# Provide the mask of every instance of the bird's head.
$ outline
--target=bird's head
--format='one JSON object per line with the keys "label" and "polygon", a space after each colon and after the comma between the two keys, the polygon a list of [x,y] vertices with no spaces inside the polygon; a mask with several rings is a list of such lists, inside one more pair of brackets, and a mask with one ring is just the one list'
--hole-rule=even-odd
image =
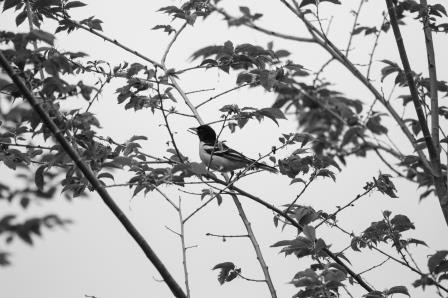
{"label": "bird's head", "polygon": [[201,141],[207,144],[214,144],[216,140],[216,134],[215,132],[210,126],[206,125],[201,125],[201,126],[194,128],[190,129],[196,132],[200,140]]}

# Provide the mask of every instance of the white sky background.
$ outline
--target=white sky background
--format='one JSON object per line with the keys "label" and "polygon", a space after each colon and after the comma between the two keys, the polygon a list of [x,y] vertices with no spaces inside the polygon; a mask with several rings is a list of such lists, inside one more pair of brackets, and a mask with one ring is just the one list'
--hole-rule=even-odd
{"label": "white sky background", "polygon": [[[41,239],[36,239],[34,249],[17,241],[11,246],[13,266],[0,269],[1,297],[16,298],[28,297],[43,298],[53,297],[76,298],[93,295],[99,298],[140,297],[172,297],[165,283],[155,281],[160,278],[152,265],[97,195],[93,194],[89,199],[75,199],[71,204],[61,197],[50,204],[32,204],[25,215],[44,214],[52,211],[76,221],[65,230],[46,231]],[[231,261],[241,267],[244,275],[250,278],[263,278],[249,239],[229,239],[224,243],[218,238],[205,237],[205,233],[224,234],[246,234],[245,230],[232,201],[226,197],[220,208],[213,202],[186,225],[187,245],[199,245],[187,251],[192,297],[268,297],[269,293],[265,283],[253,283],[238,279],[221,287],[216,279],[218,272],[210,269],[217,263]],[[419,264],[426,272],[426,257],[438,249],[447,249],[447,228],[437,201],[433,195],[419,204],[416,185],[394,178],[400,198],[394,199],[375,193],[357,202],[355,207],[344,211],[339,218],[341,226],[358,233],[382,218],[382,211],[386,210],[407,215],[416,224],[416,229],[404,235],[425,241],[430,248],[411,249]],[[156,60],[160,59],[170,37],[161,31],[149,30],[157,24],[169,24],[169,17],[155,12],[160,6],[179,5],[182,1],[97,1],[84,1],[89,6],[73,10],[76,20],[94,15],[104,21],[103,27],[105,34]],[[126,188],[112,188],[111,194],[155,250],[179,283],[183,286],[180,242],[177,236],[166,230],[165,225],[178,230],[177,213],[155,192],[131,199],[132,191]],[[149,111],[124,111],[124,105],[117,105],[115,90],[125,82],[114,79],[91,110],[98,116],[103,127],[101,134],[111,136],[118,141],[124,141],[133,135],[146,135],[150,140],[142,142],[145,152],[156,155],[166,150],[167,132],[160,125],[163,121],[159,114],[154,115]],[[375,156],[370,154],[367,159],[348,159],[348,166],[337,177],[337,184],[326,178],[314,182],[298,203],[329,212],[353,199],[366,183],[381,172],[390,173]],[[297,271],[306,269],[308,261],[278,254],[279,248],[268,248],[274,242],[295,237],[292,230],[281,231],[273,226],[272,213],[245,198],[241,199],[270,269],[279,297],[290,297],[298,291],[287,283]],[[243,27],[228,29],[226,24],[215,16],[187,28],[178,39],[167,60],[168,66],[179,69],[192,65],[187,58],[197,49],[210,44],[221,44],[230,39],[234,44],[245,43],[264,45],[273,38]],[[269,119],[259,124],[253,120],[241,131],[231,135],[227,129],[222,135],[230,145],[253,157],[266,152],[278,141],[279,133],[295,132],[296,121],[280,121],[280,129]],[[94,59],[103,59],[114,65],[124,61],[145,63],[138,58],[82,30],[67,35],[59,33],[56,46],[59,50],[84,51]],[[264,14],[260,24],[271,29],[306,37],[305,27],[278,1],[248,1],[223,1],[222,5],[235,13],[242,4]],[[291,202],[301,188],[298,184],[290,186],[286,176],[263,173],[245,178],[238,186],[277,206]],[[217,90],[189,96],[195,104],[235,85],[235,77],[215,70],[196,70],[181,76],[180,84],[187,91],[208,88]],[[217,120],[221,114],[218,110],[225,104],[235,103],[240,106],[269,107],[275,96],[259,88],[248,90],[244,88],[219,98],[199,111],[205,121]],[[419,276],[390,262],[379,269],[368,272],[362,276],[378,290],[405,284],[415,297],[436,297],[433,288],[423,293],[409,285]],[[335,16],[328,36],[344,49],[354,19],[347,11],[358,6],[358,1],[347,1],[341,7],[326,3],[321,6],[324,17]],[[316,72],[329,56],[316,45],[301,44],[275,39],[274,49],[284,48],[292,52],[294,61]],[[350,98],[359,98],[369,105],[374,98],[356,79],[334,61],[324,75]],[[401,27],[414,71],[427,73],[423,34],[418,23],[411,26]],[[196,126],[195,120],[172,117],[171,127],[177,132],[176,140],[182,153],[194,161],[199,161],[196,138],[187,132],[186,128]],[[372,71],[376,79],[383,65],[377,61],[385,58],[399,62],[392,31],[382,36]],[[349,250],[347,254],[356,273],[386,259],[370,251],[359,253]],[[370,1],[364,8],[359,21],[364,25],[379,25],[382,19],[381,11],[385,9],[384,1]],[[366,63],[374,38],[357,35],[354,40],[351,56],[356,63]],[[446,80],[448,58],[440,53],[448,48],[446,35],[435,35],[439,80]],[[348,237],[336,231],[321,227],[317,233],[338,252],[350,243]],[[186,215],[200,205],[200,198],[179,193],[177,186],[162,188],[174,201],[182,194]],[[16,30],[10,12],[0,15],[1,29]],[[389,126],[393,138],[402,149],[410,147],[394,126]],[[1,179],[11,173],[2,163],[0,170]],[[359,287],[354,287],[353,295],[358,298],[365,292]],[[11,208],[0,204],[0,217]],[[178,110],[189,111],[179,99]],[[285,156],[295,148],[291,147],[277,156]],[[125,182],[125,177],[117,175],[116,182]],[[390,84],[384,84],[385,95],[390,91]],[[26,23],[18,29],[28,30]],[[178,29],[180,21],[172,25]],[[86,106],[81,98],[78,104]],[[381,86],[377,79],[374,85]]]}

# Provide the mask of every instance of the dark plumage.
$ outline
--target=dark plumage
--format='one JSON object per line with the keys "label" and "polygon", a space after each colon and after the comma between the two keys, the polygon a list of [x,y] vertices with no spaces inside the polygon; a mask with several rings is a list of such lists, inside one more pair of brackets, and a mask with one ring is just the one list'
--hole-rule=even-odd
{"label": "dark plumage", "polygon": [[224,172],[232,171],[240,168],[244,168],[249,166],[267,170],[276,173],[277,169],[249,158],[238,152],[230,148],[221,142],[217,142],[216,132],[208,125],[202,125],[192,130],[195,130],[200,140],[199,153],[200,157],[204,164],[212,169]]}

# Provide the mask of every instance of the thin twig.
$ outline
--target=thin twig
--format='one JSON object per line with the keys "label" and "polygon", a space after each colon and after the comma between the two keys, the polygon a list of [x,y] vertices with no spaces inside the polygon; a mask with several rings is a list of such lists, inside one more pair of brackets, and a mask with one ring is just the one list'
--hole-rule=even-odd
{"label": "thin twig", "polygon": [[365,274],[366,273],[372,270],[382,266],[383,265],[392,258],[388,257],[386,259],[378,264],[371,267],[365,270],[360,272],[359,275]]}
{"label": "thin twig", "polygon": [[[240,188],[219,179],[215,177],[208,176],[208,178],[223,185],[227,185],[230,189],[235,191],[239,194],[248,198],[262,205],[287,220],[289,224],[290,224],[296,228],[301,232],[303,228],[302,225],[297,222],[287,214],[283,212],[279,209],[274,206],[251,194],[247,192]],[[363,288],[369,292],[373,291],[373,289],[359,276],[344,263],[340,258],[325,247],[321,250],[324,252],[332,259],[337,263],[343,267],[350,276],[360,284]]]}
{"label": "thin twig", "polygon": [[[168,118],[163,106],[164,96],[163,97],[160,91],[160,85],[157,81],[156,87],[156,91],[158,95],[160,103],[162,114],[164,119],[165,125],[169,134],[172,144],[175,150],[176,154],[179,159],[179,160],[182,164],[184,162],[183,157],[179,150],[175,140],[174,137],[173,133],[169,124]],[[157,66],[155,69],[155,77],[157,77]]]}
{"label": "thin twig", "polygon": [[354,33],[355,30],[358,24],[358,19],[362,8],[365,2],[365,0],[360,0],[358,8],[356,12],[355,11],[355,16],[351,32],[350,33],[349,41],[348,41],[345,53],[345,56],[348,58],[350,47],[353,39]]}
{"label": "thin twig", "polygon": [[179,208],[181,207],[175,205],[175,203],[162,191],[157,187],[155,187],[155,190],[164,197],[167,202],[177,211],[179,212]]}
{"label": "thin twig", "polygon": [[204,235],[209,236],[223,238],[242,238],[249,237],[249,235],[248,234],[242,235],[220,235],[211,233],[207,233]]}
{"label": "thin twig", "polygon": [[[29,0],[26,0],[25,2],[27,15],[29,26],[29,30],[32,31],[34,30],[34,26],[33,23],[34,19],[34,15],[30,5]],[[39,67],[39,71],[40,77],[42,81],[46,78],[45,77],[42,67]],[[37,53],[38,46],[37,45],[37,41],[33,39],[32,43],[34,50],[35,53]]]}
{"label": "thin twig", "polygon": [[230,92],[241,88],[252,84],[250,83],[245,83],[232,88],[228,90],[222,92],[205,100],[196,106],[194,107],[197,109],[202,106],[215,99]]}
{"label": "thin twig", "polygon": [[365,190],[363,193],[359,194],[352,200],[342,207],[337,210],[317,224],[314,228],[316,229],[322,225],[324,223],[328,222],[329,219],[335,219],[337,214],[341,212],[345,209],[354,205],[352,204],[366,195],[376,187],[377,186],[373,185]]}
{"label": "thin twig", "polygon": [[178,207],[178,212],[180,227],[181,231],[179,236],[180,236],[181,243],[182,247],[182,259],[184,274],[187,298],[190,298],[191,296],[190,288],[189,283],[189,279],[187,263],[187,254],[186,256],[187,248],[185,242],[185,225],[183,220],[182,207],[182,200],[180,196],[179,198]]}
{"label": "thin twig", "polygon": [[99,37],[104,40],[117,46],[123,49],[152,64],[152,65],[162,67],[162,65],[154,60],[150,58],[143,55],[137,51],[134,50],[121,43],[115,39],[113,39],[101,33],[96,30],[71,19],[70,17],[55,13],[53,13],[53,16],[59,21],[60,19],[64,19],[66,21],[79,28],[89,32]]}
{"label": "thin twig", "polygon": [[287,209],[286,208],[285,212],[287,215],[289,211],[294,205],[297,201],[302,195],[309,186],[314,180],[316,173],[316,171],[314,171],[311,175],[309,180],[304,186],[300,192],[295,198],[289,205]]}
{"label": "thin twig", "polygon": [[[256,25],[252,22],[248,21],[241,24],[243,25],[250,28],[254,29],[258,31],[266,34],[284,39],[297,41],[300,42],[314,42],[313,38],[307,38],[294,36],[281,33],[266,29]],[[218,12],[225,17],[226,20],[237,20],[237,18],[233,17],[230,15],[224,10],[216,7],[216,11]]]}
{"label": "thin twig", "polygon": [[[439,140],[432,137],[428,127],[424,112],[423,111],[418,92],[408,58],[406,50],[398,23],[394,5],[392,0],[385,0],[388,10],[392,29],[394,33],[397,46],[401,60],[414,107],[423,135],[431,163],[431,167],[434,178],[434,184],[439,201],[446,224],[448,225],[448,196],[447,187],[444,183],[444,179],[441,173],[440,153],[438,149]],[[431,111],[435,120],[438,124],[438,119],[437,98],[432,99],[432,104],[436,105],[436,110]],[[431,59],[430,63],[434,63],[436,61],[429,57],[432,53],[428,52],[428,59]],[[435,64],[433,64],[434,68],[429,70],[431,71],[433,76],[435,75]],[[433,85],[432,91],[437,93],[437,88]],[[438,126],[432,129],[436,131],[436,135],[438,136]]]}
{"label": "thin twig", "polygon": [[186,298],[186,295],[174,279],[165,266],[152,249],[148,243],[111,197],[100,181],[96,177],[92,170],[82,161],[79,155],[64,137],[62,133],[45,111],[37,102],[34,96],[21,79],[14,71],[0,50],[0,63],[7,73],[17,86],[24,97],[30,104],[36,113],[38,114],[42,121],[52,133],[56,139],[81,171],[109,208],[128,232],[138,244],[145,254],[161,275],[173,294],[177,297],[182,298]]}
{"label": "thin twig", "polygon": [[171,48],[178,37],[185,28],[187,26],[188,22],[185,22],[181,27],[179,30],[177,30],[172,39],[168,44],[166,50],[165,50],[161,60],[161,65],[165,65],[166,60],[167,56],[169,53]]}
{"label": "thin twig", "polygon": [[280,0],[284,5],[304,23],[309,31],[314,37],[315,42],[318,44],[329,53],[355,76],[359,80],[365,85],[368,89],[385,107],[400,127],[403,132],[412,145],[414,147],[422,162],[424,169],[432,173],[432,170],[422,150],[415,147],[417,143],[412,133],[392,106],[384,98],[376,88],[371,83],[356,67],[350,60],[346,58],[341,51],[314,26],[311,23],[300,10],[297,3],[295,1],[296,9],[295,9],[285,0]]}
{"label": "thin twig", "polygon": [[[376,50],[379,43],[379,38],[382,32],[382,29],[386,21],[386,17],[384,14],[383,19],[380,29],[375,33],[375,39],[374,44],[371,51],[369,55],[368,69],[367,70],[366,77],[370,82],[370,75],[371,69],[373,62],[373,58]],[[394,86],[395,88],[395,85]]]}

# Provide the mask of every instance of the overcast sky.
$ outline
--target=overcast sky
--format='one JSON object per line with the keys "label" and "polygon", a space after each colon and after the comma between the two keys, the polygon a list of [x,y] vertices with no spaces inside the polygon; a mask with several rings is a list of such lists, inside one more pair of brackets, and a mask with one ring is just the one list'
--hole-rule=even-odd
{"label": "overcast sky", "polygon": [[[65,201],[62,195],[50,204],[33,204],[23,216],[55,212],[76,222],[64,230],[49,231],[31,247],[17,241],[11,245],[13,266],[0,269],[2,297],[15,298],[31,297],[38,298],[62,297],[79,298],[90,295],[100,298],[142,297],[171,297],[170,292],[152,265],[97,195],[91,194],[89,198]],[[244,275],[250,278],[263,278],[249,239],[229,239],[225,242],[217,238],[206,237],[205,233],[224,234],[242,234],[246,233],[232,201],[225,197],[222,207],[213,202],[186,225],[187,245],[196,247],[188,250],[189,275],[192,297],[269,297],[265,283],[253,283],[238,279],[222,286],[217,281],[217,272],[210,269],[217,263],[231,261],[241,267]],[[438,249],[447,249],[447,228],[435,196],[418,203],[417,185],[395,178],[399,199],[392,199],[376,192],[362,200],[340,217],[340,225],[358,234],[374,221],[382,220],[382,211],[386,210],[407,215],[416,224],[416,230],[407,233],[406,237],[424,240],[430,248],[411,249],[421,268],[426,268],[426,257]],[[155,25],[168,23],[170,18],[155,11],[161,6],[179,5],[182,1],[156,0],[149,1],[129,0],[125,1],[85,0],[87,7],[76,9],[75,18],[79,19],[94,15],[104,21],[103,27],[105,34],[156,60],[160,59],[170,37],[161,31],[151,31]],[[154,192],[131,199],[132,191],[126,188],[112,188],[111,194],[156,251],[179,283],[183,286],[180,240],[166,226],[178,231],[177,214],[160,195]],[[147,135],[149,140],[142,143],[145,152],[158,155],[167,149],[168,133],[160,126],[164,119],[148,110],[134,112],[116,104],[115,89],[125,82],[114,79],[92,109],[102,124],[101,134],[123,142],[133,135]],[[312,184],[299,203],[329,212],[353,199],[375,175],[389,172],[375,156],[369,154],[367,159],[348,159],[348,165],[337,177],[337,183],[322,178]],[[268,247],[277,241],[294,238],[294,231],[277,229],[273,226],[272,213],[250,201],[241,198],[270,269],[279,297],[290,297],[298,291],[289,282],[296,272],[307,268],[308,261],[278,254],[279,249]],[[243,28],[229,30],[219,17],[212,17],[185,29],[168,57],[167,64],[178,69],[197,64],[188,59],[195,50],[209,44],[221,44],[230,39],[234,44],[249,43],[265,45],[272,39],[268,36]],[[296,122],[283,120],[278,128],[272,121],[252,122],[245,129],[234,134],[224,130],[223,137],[232,146],[253,157],[266,152],[277,143],[280,133],[295,132]],[[59,50],[84,51],[94,59],[103,59],[114,65],[124,61],[144,63],[136,57],[83,31],[77,31],[69,35],[59,34],[55,45]],[[302,187],[297,184],[291,186],[285,176],[263,173],[250,176],[237,185],[278,207],[291,201]],[[279,1],[247,1],[237,2],[264,14],[261,24],[272,29],[306,37],[304,28]],[[212,70],[196,70],[180,77],[180,82],[186,91],[215,87],[212,92],[193,94],[190,99],[196,104],[235,85],[235,76]],[[242,89],[219,98],[199,111],[206,122],[218,119],[222,105],[234,103],[240,106],[268,107],[273,103],[274,94],[257,89]],[[380,290],[405,284],[415,297],[435,297],[432,288],[423,293],[410,285],[418,276],[390,262],[378,270],[374,270],[363,275],[376,289]],[[334,15],[329,35],[341,48],[345,47],[353,20],[348,11],[356,7],[358,1],[345,1],[343,6],[322,4],[323,14],[327,20]],[[335,63],[329,67],[325,76],[349,97],[363,100],[367,106],[372,102],[372,95],[342,67]],[[274,47],[289,49],[295,62],[315,72],[328,57],[318,46],[275,40]],[[426,73],[426,59],[423,36],[417,25],[402,27],[412,66],[416,72]],[[196,138],[185,129],[197,125],[193,119],[174,118],[172,124],[180,150],[193,161],[199,161]],[[376,86],[383,87],[386,95],[390,90],[390,84],[381,85],[378,79],[382,59],[398,60],[393,38],[391,31],[381,39],[373,69]],[[367,251],[360,253],[348,251],[355,272],[360,272],[383,260],[383,256]],[[369,1],[360,18],[361,23],[372,26],[381,23],[381,11],[385,9],[383,1]],[[348,238],[334,229],[320,228],[317,233],[337,252],[349,244]],[[354,39],[352,56],[355,63],[365,64],[373,40],[359,35]],[[180,195],[187,215],[201,204],[200,198],[180,192],[177,187],[164,188],[164,192],[176,202]],[[448,45],[447,35],[436,35],[437,64],[447,66],[448,58],[441,53]],[[401,148],[412,154],[399,131],[389,122],[392,137]],[[0,15],[3,30],[16,30],[10,11]],[[10,171],[0,164],[0,176],[13,182]],[[222,5],[236,13],[237,5],[232,1],[222,1]],[[438,67],[439,79],[447,79],[447,67]],[[0,217],[14,207],[0,203]],[[358,298],[365,292],[355,286],[353,294]],[[116,182],[125,182],[126,176],[117,175]],[[180,101],[177,110],[189,111]],[[285,156],[295,148],[291,148],[277,156]],[[28,30],[25,22],[18,30]],[[176,21],[173,25],[177,29],[181,23]],[[188,189],[199,192],[201,187]],[[54,27],[43,27],[51,32]]]}

